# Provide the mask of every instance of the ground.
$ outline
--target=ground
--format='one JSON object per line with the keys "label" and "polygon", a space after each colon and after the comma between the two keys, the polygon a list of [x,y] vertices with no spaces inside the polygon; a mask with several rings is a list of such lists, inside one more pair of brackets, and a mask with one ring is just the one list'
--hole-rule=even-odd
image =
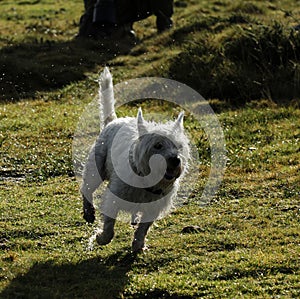
{"label": "ground", "polygon": [[[297,298],[300,294],[299,247],[300,185],[299,166],[300,115],[299,104],[299,35],[292,27],[298,24],[300,9],[294,1],[175,1],[174,29],[158,35],[155,28],[155,19],[151,17],[134,25],[139,40],[136,44],[126,41],[75,41],[74,37],[78,30],[78,21],[83,9],[81,1],[12,1],[2,0],[0,6],[5,13],[0,16],[0,67],[0,143],[1,147],[0,174],[0,211],[0,287],[0,298]],[[88,103],[93,100],[97,92],[97,85],[94,81],[105,64],[109,65],[116,83],[141,76],[161,76],[174,79],[190,85],[202,94],[202,87],[219,120],[225,136],[228,161],[222,184],[212,202],[202,207],[199,202],[210,168],[210,149],[207,135],[191,115],[186,113],[185,126],[198,150],[200,176],[188,199],[170,215],[157,222],[150,232],[148,238],[149,250],[135,257],[129,252],[133,231],[128,223],[117,222],[115,238],[110,245],[89,250],[88,241],[98,224],[88,226],[82,218],[81,203],[78,184],[74,176],[72,157],[72,141],[79,117]],[[134,115],[141,104],[145,115],[157,112],[174,118],[181,109],[154,100],[131,104],[118,109],[118,116]],[[185,233],[181,230],[188,225],[198,225],[198,231]],[[245,92],[249,85],[254,92]],[[268,57],[262,55],[268,49]]]}

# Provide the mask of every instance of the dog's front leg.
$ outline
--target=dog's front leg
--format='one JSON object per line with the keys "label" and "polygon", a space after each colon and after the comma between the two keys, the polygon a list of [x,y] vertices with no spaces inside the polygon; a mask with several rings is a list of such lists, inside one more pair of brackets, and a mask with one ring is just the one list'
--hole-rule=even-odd
{"label": "dog's front leg", "polygon": [[114,228],[115,222],[116,220],[105,215],[103,215],[103,231],[96,236],[96,240],[99,245],[105,245],[109,243],[110,243],[114,236]]}
{"label": "dog's front leg", "polygon": [[139,223],[138,227],[135,232],[134,237],[134,239],[132,243],[132,251],[134,252],[143,251],[141,250],[145,249],[145,239],[148,231],[153,222],[142,222],[140,223]]}

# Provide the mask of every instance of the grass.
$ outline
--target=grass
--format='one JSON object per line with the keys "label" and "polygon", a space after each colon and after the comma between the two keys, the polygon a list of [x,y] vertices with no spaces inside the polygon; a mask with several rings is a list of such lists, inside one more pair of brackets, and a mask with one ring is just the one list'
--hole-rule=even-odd
{"label": "grass", "polygon": [[[202,92],[203,96],[207,98],[222,98],[233,104],[240,104],[253,99],[268,98],[278,102],[291,100],[300,94],[299,73],[300,35],[292,28],[287,29],[279,23],[271,25],[253,24],[249,25],[249,21],[243,16],[239,15],[238,22],[247,22],[243,25],[237,24],[231,26],[227,18],[224,22],[234,28],[224,36],[217,39],[210,35],[186,46],[186,50],[174,59],[170,67],[170,72],[176,80],[190,83],[192,87]],[[219,26],[222,21],[215,19]],[[229,21],[237,21],[231,17]],[[176,70],[187,70],[187,72],[181,71]]]}
{"label": "grass", "polygon": [[[5,14],[0,15],[0,63],[1,67],[0,94],[0,149],[1,153],[0,168],[0,298],[288,298],[296,298],[300,296],[299,242],[300,198],[299,154],[300,127],[299,92],[292,96],[290,91],[296,92],[299,84],[294,68],[293,91],[288,84],[285,71],[299,65],[299,48],[290,54],[289,46],[299,41],[297,32],[289,30],[299,21],[299,9],[294,1],[201,1],[186,1],[187,6],[176,4],[174,17],[176,28],[157,36],[153,17],[134,25],[140,40],[135,46],[126,42],[113,43],[89,41],[84,43],[73,41],[83,4],[79,1],[68,2],[36,1],[12,1],[2,0],[0,5]],[[189,85],[202,86],[199,78],[193,82],[187,72],[200,68],[198,62],[205,63],[210,52],[214,70],[207,64],[208,75],[205,87],[218,83],[223,86],[219,95],[208,93],[211,105],[216,111],[225,135],[228,158],[228,163],[223,182],[213,201],[204,207],[199,202],[207,176],[201,176],[187,202],[152,228],[148,238],[149,250],[137,256],[130,254],[130,245],[133,231],[127,223],[117,222],[116,236],[111,244],[102,248],[95,246],[93,250],[88,250],[88,241],[98,224],[88,226],[82,218],[78,184],[73,174],[72,155],[72,141],[77,122],[85,107],[96,96],[97,86],[93,81],[104,64],[110,65],[116,83],[140,76],[163,76],[179,79],[179,75]],[[274,75],[281,76],[274,86],[281,88],[277,94],[261,87],[262,93],[247,97],[244,87],[253,90],[250,80],[234,88],[226,83],[229,70],[236,76],[249,75],[248,59],[255,59],[258,49],[251,46],[254,39],[262,47],[259,56],[265,53],[266,33],[275,33],[279,41],[270,40],[269,56],[287,59],[275,65]],[[209,171],[210,151],[207,136],[188,113],[184,124],[197,147],[201,160],[200,169],[204,175]],[[142,103],[145,116],[159,112],[174,117],[181,109],[156,101],[147,101]],[[137,103],[120,108],[119,116],[136,114]],[[195,232],[185,233],[181,230],[188,225],[196,225],[201,228]],[[250,57],[245,60],[239,56],[239,47]],[[216,81],[213,72],[225,74]],[[250,47],[241,48],[241,44],[250,42]],[[222,97],[227,91],[233,94],[229,97]],[[245,68],[242,73],[237,70],[241,65]],[[272,45],[280,46],[280,53]],[[262,75],[252,70],[254,76]],[[287,66],[282,73],[277,71]]]}

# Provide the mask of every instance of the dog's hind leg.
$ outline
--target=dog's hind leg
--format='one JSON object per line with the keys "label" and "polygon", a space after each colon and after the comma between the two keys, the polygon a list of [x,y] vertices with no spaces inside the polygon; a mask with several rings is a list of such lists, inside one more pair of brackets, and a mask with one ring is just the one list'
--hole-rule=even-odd
{"label": "dog's hind leg", "polygon": [[138,227],[135,232],[134,235],[134,239],[132,243],[132,251],[134,252],[138,252],[143,250],[144,248],[145,250],[145,239],[148,231],[153,222],[143,222],[139,223]]}
{"label": "dog's hind leg", "polygon": [[109,243],[110,243],[114,236],[114,228],[115,222],[116,220],[105,215],[103,215],[103,231],[99,234],[96,236],[96,240],[99,245],[105,245]]}
{"label": "dog's hind leg", "polygon": [[93,193],[99,186],[102,182],[105,176],[103,172],[105,159],[105,155],[97,150],[97,144],[91,151],[88,159],[84,169],[83,177],[83,181],[81,187],[81,191],[83,199],[83,218],[89,223],[93,223],[95,219],[95,209],[93,205]]}
{"label": "dog's hind leg", "polygon": [[84,212],[83,218],[89,223],[93,223],[95,220],[95,209],[93,205],[87,198],[84,194],[82,194],[83,198],[83,214]]}

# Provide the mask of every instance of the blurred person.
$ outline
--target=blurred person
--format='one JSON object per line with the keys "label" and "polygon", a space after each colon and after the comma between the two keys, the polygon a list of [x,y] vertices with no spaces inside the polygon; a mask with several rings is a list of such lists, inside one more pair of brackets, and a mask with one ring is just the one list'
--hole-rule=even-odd
{"label": "blurred person", "polygon": [[127,36],[132,37],[136,36],[133,30],[133,23],[146,18],[152,15],[156,15],[156,25],[159,33],[164,31],[172,27],[173,23],[171,18],[173,14],[173,0],[84,0],[85,11],[80,20],[80,27],[78,37],[86,37],[99,38],[111,36],[114,33],[118,32],[123,37]]}

